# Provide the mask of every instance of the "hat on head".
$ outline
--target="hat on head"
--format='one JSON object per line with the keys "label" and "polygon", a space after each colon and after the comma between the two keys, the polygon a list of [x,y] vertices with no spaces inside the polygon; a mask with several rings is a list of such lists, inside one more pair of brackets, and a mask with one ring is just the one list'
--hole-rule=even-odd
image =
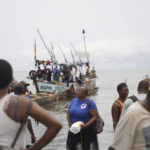
{"label": "hat on head", "polygon": [[19,83],[17,83],[14,87],[14,92],[17,96],[18,95],[24,94],[24,88],[25,88],[23,84]]}
{"label": "hat on head", "polygon": [[19,83],[23,85],[24,86],[29,86],[31,84],[24,82],[26,81],[20,81]]}

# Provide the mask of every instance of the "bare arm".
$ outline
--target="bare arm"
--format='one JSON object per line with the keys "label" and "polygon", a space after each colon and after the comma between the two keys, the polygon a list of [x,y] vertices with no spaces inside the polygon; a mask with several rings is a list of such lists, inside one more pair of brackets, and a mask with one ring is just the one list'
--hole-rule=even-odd
{"label": "bare arm", "polygon": [[69,127],[71,127],[72,123],[71,122],[70,114],[69,113],[69,109],[67,112],[67,119]]}
{"label": "bare arm", "polygon": [[119,120],[120,114],[120,105],[115,102],[114,101],[112,108],[112,113],[113,125],[114,131],[116,127]]}
{"label": "bare arm", "polygon": [[30,142],[35,143],[36,139],[33,131],[32,124],[30,119],[28,119],[28,128],[31,135],[31,139],[32,141]]}
{"label": "bare arm", "polygon": [[[43,124],[47,127],[47,129],[43,136],[30,148],[27,150],[40,150],[52,140],[57,134],[62,127],[61,123],[49,113],[34,102],[33,101],[32,106],[30,113],[30,116],[39,122]],[[18,105],[17,122],[21,123],[24,119],[26,113],[29,106],[30,100],[24,97],[20,96],[19,97],[18,101]],[[14,100],[11,100],[8,107],[7,112],[8,116],[14,120]],[[15,96],[14,98],[16,98]]]}
{"label": "bare arm", "polygon": [[31,150],[39,150],[49,143],[57,134],[61,128],[62,126],[60,122],[46,111],[40,107],[40,106],[35,103],[33,103],[31,111],[31,113],[30,113],[32,117],[38,121],[43,124],[47,127],[47,129],[43,136],[39,139],[35,145],[28,149]]}
{"label": "bare arm", "polygon": [[92,124],[92,122],[93,124],[96,119],[98,115],[98,114],[97,110],[93,109],[90,109],[91,119],[87,122],[85,126],[88,126]]}

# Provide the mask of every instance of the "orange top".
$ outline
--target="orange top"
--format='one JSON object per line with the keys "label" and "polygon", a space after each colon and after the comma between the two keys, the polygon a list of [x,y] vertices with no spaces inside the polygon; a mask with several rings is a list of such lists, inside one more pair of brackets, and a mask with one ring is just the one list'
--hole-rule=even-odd
{"label": "orange top", "polygon": [[121,105],[120,109],[120,112],[122,112],[123,105],[124,103],[118,99],[119,100],[115,100]]}

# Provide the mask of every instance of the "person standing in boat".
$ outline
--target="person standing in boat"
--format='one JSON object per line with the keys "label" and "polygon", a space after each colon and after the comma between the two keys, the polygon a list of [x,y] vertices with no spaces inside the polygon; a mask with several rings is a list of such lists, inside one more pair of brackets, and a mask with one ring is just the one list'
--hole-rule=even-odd
{"label": "person standing in boat", "polygon": [[47,70],[46,66],[44,66],[43,73],[43,79],[44,81],[47,80]]}
{"label": "person standing in boat", "polygon": [[[97,117],[98,113],[96,104],[88,98],[87,99],[88,91],[86,88],[82,87],[81,89],[80,87],[77,93],[77,98],[75,98],[71,101],[67,114],[67,118],[69,127],[72,127],[73,124],[79,122],[79,121],[84,123],[82,124],[81,125],[81,131],[78,133],[76,134],[72,133],[69,129],[67,140],[67,150],[78,150],[78,148],[85,150],[99,150],[98,142],[97,138],[97,134],[93,132],[92,123],[94,123]],[[90,102],[90,106],[89,104]]]}
{"label": "person standing in boat", "polygon": [[86,77],[89,77],[90,75],[90,67],[88,67],[86,71]]}
{"label": "person standing in boat", "polygon": [[91,69],[91,76],[94,78],[96,78],[96,73],[95,68],[94,66],[92,71]]}
{"label": "person standing in boat", "polygon": [[38,79],[42,79],[43,75],[43,71],[41,70],[40,66],[38,66],[37,75]]}
{"label": "person standing in boat", "polygon": [[75,77],[75,80],[78,84],[80,88],[82,85],[82,81],[79,77]]}
{"label": "person standing in boat", "polygon": [[50,68],[48,68],[47,77],[47,81],[50,82],[51,82],[51,80],[52,72]]}
{"label": "person standing in boat", "polygon": [[[8,92],[8,88],[13,78],[13,71],[11,66],[7,61],[0,59],[0,111],[0,120],[2,120],[0,123],[0,148],[4,150],[21,150],[26,149],[26,130],[27,126],[25,121],[24,123],[25,117],[26,116],[30,116],[41,123],[46,126],[46,131],[40,139],[30,148],[27,150],[40,150],[50,142],[57,134],[61,128],[62,126],[60,122],[49,113],[38,105],[35,102],[31,101],[25,97],[21,96],[9,95]],[[17,138],[18,133],[19,133],[19,137]],[[23,128],[19,127],[23,126]]]}
{"label": "person standing in boat", "polygon": [[120,83],[117,87],[117,91],[119,95],[119,98],[113,103],[111,111],[112,115],[113,125],[114,131],[116,127],[120,117],[122,111],[123,105],[125,100],[127,99],[129,90],[128,89],[128,85],[127,87],[126,83]]}
{"label": "person standing in boat", "polygon": [[56,65],[56,67],[54,71],[55,81],[59,82],[60,80],[59,81],[61,71],[60,70]]}

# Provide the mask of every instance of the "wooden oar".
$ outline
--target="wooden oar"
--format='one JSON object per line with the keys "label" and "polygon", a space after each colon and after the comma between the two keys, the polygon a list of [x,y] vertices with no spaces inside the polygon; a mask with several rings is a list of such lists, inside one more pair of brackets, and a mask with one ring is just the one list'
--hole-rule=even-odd
{"label": "wooden oar", "polygon": [[63,51],[59,45],[59,47],[65,60],[66,64],[68,64],[68,62],[64,53],[63,52]]}

